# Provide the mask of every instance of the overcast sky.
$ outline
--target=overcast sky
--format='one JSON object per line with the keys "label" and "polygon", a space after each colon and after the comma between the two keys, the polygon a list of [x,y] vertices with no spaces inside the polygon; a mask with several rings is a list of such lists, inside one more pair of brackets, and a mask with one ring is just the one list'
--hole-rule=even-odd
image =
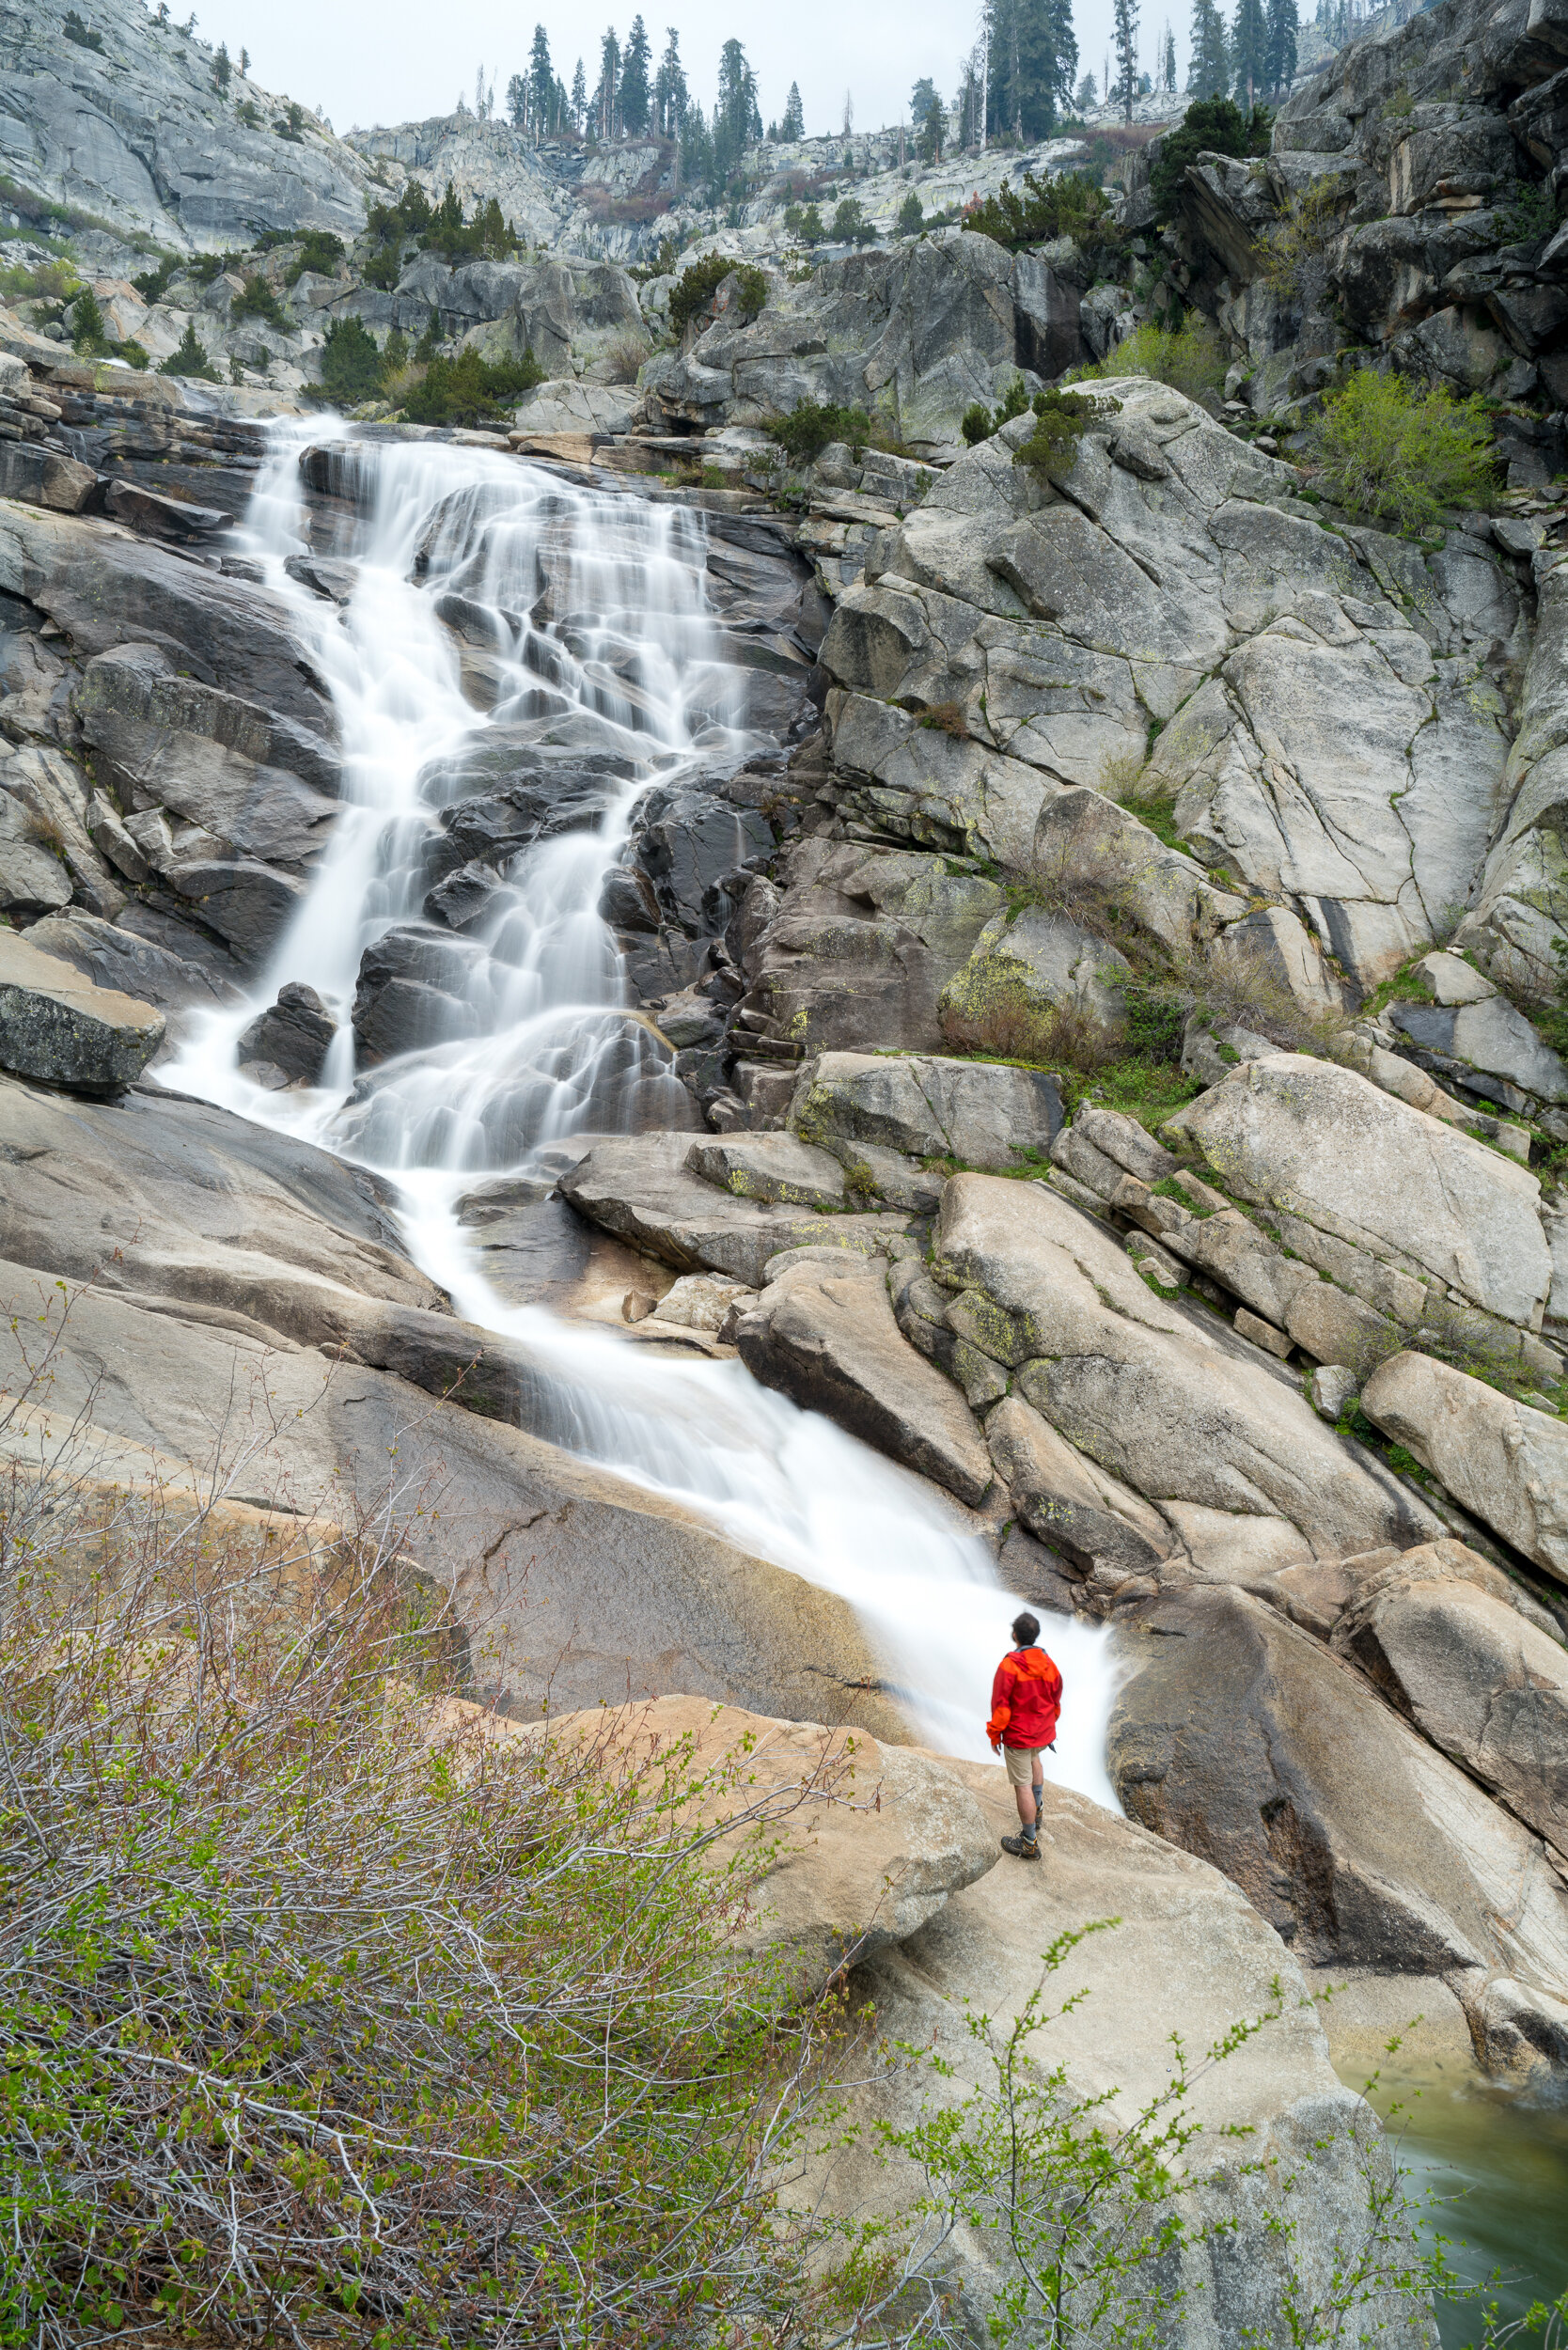
{"label": "overcast sky", "polygon": [[[601,34],[611,22],[623,39],[635,9],[623,0],[602,0],[590,10],[548,1],[520,8],[495,0],[207,0],[197,19],[201,38],[250,52],[254,73],[266,87],[323,110],[338,132],[451,112],[461,89],[471,102],[479,62],[495,83],[498,109],[510,73],[525,69],[535,21],[545,23],[557,69],[568,86],[579,54],[593,86]],[[975,0],[795,0],[760,11],[724,0],[659,0],[643,10],[656,58],[674,22],[694,95],[711,110],[720,45],[732,35],[741,38],[757,72],[764,121],[780,114],[792,80],[799,82],[808,134],[839,130],[846,89],[853,94],[856,128],[873,129],[903,118],[914,81],[929,73],[950,97],[979,24]],[[1074,0],[1081,69],[1101,77],[1110,37],[1112,0]],[[1155,45],[1168,11],[1161,0],[1142,0],[1143,69],[1152,70]],[[1184,9],[1171,9],[1182,72],[1186,54]]]}

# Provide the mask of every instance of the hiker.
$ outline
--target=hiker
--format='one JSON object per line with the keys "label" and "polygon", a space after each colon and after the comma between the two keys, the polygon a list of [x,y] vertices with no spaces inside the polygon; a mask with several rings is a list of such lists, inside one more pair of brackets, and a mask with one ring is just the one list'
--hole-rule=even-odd
{"label": "hiker", "polygon": [[993,1688],[993,1712],[986,1730],[994,1751],[999,1751],[1014,1792],[1022,1832],[1001,1839],[1003,1851],[1028,1861],[1040,1857],[1038,1838],[1043,1785],[1043,1753],[1054,1746],[1062,1693],[1061,1674],[1054,1662],[1039,1645],[1040,1621],[1025,1610],[1011,1624],[1014,1648],[997,1667]]}

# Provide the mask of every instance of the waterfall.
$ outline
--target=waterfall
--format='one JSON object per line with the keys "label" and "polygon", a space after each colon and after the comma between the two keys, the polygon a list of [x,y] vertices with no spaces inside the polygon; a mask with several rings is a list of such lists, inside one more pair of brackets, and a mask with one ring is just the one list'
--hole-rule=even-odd
{"label": "waterfall", "polygon": [[[378,1169],[399,1183],[409,1249],[469,1321],[520,1340],[539,1369],[537,1434],[681,1503],[738,1543],[844,1598],[897,1668],[903,1704],[925,1739],[948,1751],[982,1759],[991,1675],[1020,1601],[998,1588],[987,1549],[937,1494],[825,1420],[759,1386],[739,1362],[675,1362],[619,1336],[498,1299],[458,1220],[456,1201],[481,1178],[545,1167],[566,1137],[676,1124],[686,1101],[665,1045],[631,1006],[615,937],[597,909],[640,797],[653,785],[729,773],[765,744],[745,732],[745,674],[721,660],[706,596],[706,521],[692,509],[574,485],[499,453],[431,444],[335,438],[330,461],[347,540],[325,564],[306,542],[298,464],[307,442],[341,428],[279,426],[240,542],[290,611],[336,706],[343,764],[342,812],[293,919],[243,1008],[203,1016],[165,1074],[169,1084]],[[425,1027],[406,1049],[356,1073],[350,1014],[363,956],[420,923],[440,814],[473,792],[475,776],[532,778],[541,822],[459,934],[428,933],[440,984],[423,988]],[[1115,1675],[1104,1628],[1053,1617],[1043,1637],[1063,1669],[1067,1698],[1051,1775],[1114,1809],[1103,1751]],[[312,985],[340,1022],[318,1087],[270,1092],[242,1074],[235,1049],[242,1030],[288,980]],[[331,572],[329,601],[296,574]]]}

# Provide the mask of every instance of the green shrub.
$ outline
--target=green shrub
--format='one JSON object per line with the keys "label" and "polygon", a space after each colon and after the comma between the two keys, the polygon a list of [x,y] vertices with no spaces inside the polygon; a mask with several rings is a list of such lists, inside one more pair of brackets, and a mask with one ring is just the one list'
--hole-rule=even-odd
{"label": "green shrub", "polygon": [[863,245],[878,241],[879,232],[867,219],[858,198],[847,197],[837,206],[832,225],[832,236],[836,242]]}
{"label": "green shrub", "polygon": [[[8,1575],[0,1659],[7,1784],[0,1861],[8,1945],[0,2001],[8,2144],[0,2336],[8,2344],[106,2341],[326,2342],[384,2350],[421,2343],[643,2344],[793,2339],[808,2294],[795,2230],[777,2224],[769,2175],[800,2160],[815,2068],[829,2053],[838,2002],[810,2002],[794,2017],[787,1966],[745,1953],[745,1897],[800,1806],[792,1789],[760,1790],[749,1755],[700,1762],[691,1741],[635,1739],[617,1720],[517,1733],[476,1706],[449,1702],[451,1634],[369,1543],[347,1562],[286,1535],[275,1566],[213,1512],[122,1493],[96,1512],[35,1477],[9,1482],[0,1527]],[[870,1805],[843,1764],[823,1781],[826,1799]]]}
{"label": "green shrub", "polygon": [[70,301],[80,292],[81,281],[73,264],[68,258],[35,265],[16,264],[0,271],[0,298],[9,303],[24,300]]}
{"label": "green shrub", "polygon": [[1074,372],[1073,382],[1139,375],[1166,383],[1195,400],[1220,395],[1228,367],[1227,350],[1214,326],[1194,311],[1174,331],[1146,321],[1101,360]]}
{"label": "green shrub", "polygon": [[481,204],[476,196],[472,217],[466,221],[453,183],[449,180],[443,200],[430,212],[422,234],[424,245],[451,262],[478,258],[507,259],[517,248],[518,239],[507,223],[494,196]]}
{"label": "green shrub", "polygon": [[1096,415],[1115,411],[1121,404],[1105,396],[1088,396],[1053,388],[1037,395],[1033,404],[1036,421],[1030,435],[1014,453],[1013,463],[1026,465],[1047,482],[1058,482],[1072,467],[1085,423]]}
{"label": "green shrub", "polygon": [[1218,96],[1194,102],[1181,122],[1160,139],[1151,172],[1151,189],[1158,220],[1168,220],[1174,212],[1186,169],[1201,153],[1212,151],[1233,157],[1264,156],[1269,152],[1274,118],[1266,107],[1257,106],[1247,116],[1231,100]]}
{"label": "green shrub", "polygon": [[965,411],[961,421],[961,431],[966,443],[973,446],[992,436],[1006,423],[1026,413],[1029,406],[1029,398],[1022,374],[1015,374],[1001,402],[993,413],[981,402],[972,403]]}
{"label": "green shrub", "polygon": [[76,296],[71,311],[71,330],[73,349],[84,355],[106,352],[110,345],[107,331],[101,308],[90,289],[85,289]]}
{"label": "green shrub", "polygon": [[302,239],[300,256],[290,266],[287,274],[287,282],[291,288],[306,272],[329,276],[334,275],[344,256],[345,249],[341,240],[329,232],[310,231]]}
{"label": "green shrub", "polygon": [[286,330],[289,322],[274,291],[264,278],[255,274],[246,276],[242,291],[234,297],[230,310],[230,320],[259,319],[277,329]]}
{"label": "green shrub", "polygon": [[470,427],[492,420],[514,406],[523,394],[543,381],[543,373],[529,350],[520,361],[485,362],[476,350],[466,350],[451,360],[437,355],[429,361],[423,380],[409,392],[403,402],[403,413],[413,422]]}
{"label": "green shrub", "polygon": [[66,11],[62,27],[65,38],[76,44],[98,53],[103,52],[103,40],[100,32],[88,28],[77,10],[71,8]]}
{"label": "green shrub", "polygon": [[743,321],[758,316],[766,305],[767,282],[763,271],[753,265],[740,265],[721,254],[710,254],[688,267],[672,289],[669,303],[669,323],[676,336],[682,336],[690,321],[710,306],[719,288],[731,274],[737,277],[737,300]]}
{"label": "green shrub", "polygon": [[147,371],[150,365],[149,354],[140,342],[133,338],[116,346],[115,354],[136,371]]}
{"label": "green shrub", "polygon": [[394,327],[388,334],[383,353],[384,367],[388,377],[400,374],[408,367],[410,354],[407,337],[400,328]]}
{"label": "green shrub", "polygon": [[919,235],[924,224],[923,209],[917,192],[911,190],[904,198],[899,212],[897,223],[899,234],[906,236]]}
{"label": "green shrub", "polygon": [[174,256],[164,256],[152,270],[139,274],[132,281],[135,290],[149,306],[162,302],[165,293],[177,270],[178,264]]}
{"label": "green shrub", "polygon": [[1043,183],[1031,171],[1024,175],[1025,195],[1019,196],[1005,180],[999,192],[964,213],[964,226],[1014,251],[1065,235],[1085,245],[1105,243],[1115,235],[1110,200],[1080,174],[1069,172]]}
{"label": "green shrub", "polygon": [[370,334],[359,318],[346,317],[327,323],[321,355],[321,375],[318,397],[333,406],[353,406],[374,398],[384,385],[385,364]]}
{"label": "green shrub", "polygon": [[811,463],[831,443],[846,442],[857,458],[871,437],[871,420],[864,408],[807,400],[802,401],[786,416],[767,426],[767,431],[797,466]]}
{"label": "green shrub", "polygon": [[177,351],[161,364],[157,371],[164,376],[204,380],[216,383],[220,380],[216,370],[196,335],[194,321],[188,323]]}
{"label": "green shrub", "polygon": [[1341,391],[1326,398],[1311,430],[1310,446],[1322,489],[1354,514],[1376,518],[1406,533],[1435,525],[1446,509],[1484,506],[1497,491],[1496,461],[1490,426],[1479,396],[1456,401],[1445,389],[1418,390],[1398,376],[1366,369],[1356,374]]}

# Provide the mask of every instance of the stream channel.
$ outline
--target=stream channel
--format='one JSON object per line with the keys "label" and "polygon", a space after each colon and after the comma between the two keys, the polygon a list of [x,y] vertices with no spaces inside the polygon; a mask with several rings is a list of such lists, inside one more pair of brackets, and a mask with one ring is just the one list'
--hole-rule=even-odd
{"label": "stream channel", "polygon": [[[1019,1600],[998,1588],[990,1554],[933,1493],[830,1423],[760,1387],[738,1361],[677,1361],[615,1333],[498,1298],[455,1211],[463,1193],[500,1175],[557,1177],[591,1136],[688,1123],[668,1049],[634,1009],[616,940],[597,908],[649,787],[728,772],[770,744],[744,728],[745,673],[720,660],[705,590],[707,529],[700,510],[589,488],[486,449],[353,437],[355,585],[341,608],[294,580],[285,559],[310,553],[298,462],[305,446],[343,432],[319,418],[279,426],[237,548],[261,565],[331,691],[341,738],[343,810],[300,908],[243,1008],[202,1017],[163,1075],[168,1084],[374,1169],[397,1184],[409,1250],[466,1320],[519,1340],[537,1366],[533,1433],[679,1502],[739,1543],[846,1599],[897,1667],[902,1700],[923,1739],[941,1749],[983,1761],[991,1674]],[[423,853],[438,809],[469,790],[464,765],[495,727],[534,746],[572,807],[570,824],[520,852],[463,946],[463,1011],[450,1035],[359,1072],[349,1018],[363,954],[395,926],[420,922],[428,878]],[[1517,2108],[1473,2077],[1423,2080],[1403,2158],[1441,2191],[1470,2190],[1444,2217],[1444,2232],[1472,2241],[1459,2265],[1474,2275],[1500,2261],[1517,2276],[1509,2303],[1568,2280],[1568,2112]],[[1052,1777],[1114,1809],[1104,1747],[1117,1675],[1106,1628],[1052,1617],[1043,1637],[1063,1669],[1066,1700]],[[318,1088],[267,1091],[240,1073],[237,1039],[288,980],[313,986],[340,1023]],[[434,609],[447,593],[489,615],[498,693],[487,713],[463,697],[458,644]],[[1444,2315],[1448,2350],[1471,2339],[1467,2315]],[[603,776],[585,805],[584,775]]]}

